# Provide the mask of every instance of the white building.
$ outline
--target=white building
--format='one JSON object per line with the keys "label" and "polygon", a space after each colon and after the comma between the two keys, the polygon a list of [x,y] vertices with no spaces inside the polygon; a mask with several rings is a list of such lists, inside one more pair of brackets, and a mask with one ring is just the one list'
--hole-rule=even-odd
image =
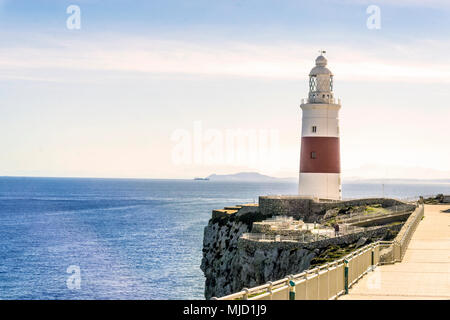
{"label": "white building", "polygon": [[309,75],[309,95],[307,100],[302,102],[301,107],[303,115],[302,118],[302,128],[301,149],[299,183],[299,194],[303,196],[308,196],[317,197],[323,199],[331,199],[342,200],[341,184],[339,126],[339,111],[341,107],[340,102],[336,103],[333,92],[333,73],[326,67],[327,59],[321,54],[316,60],[316,65],[311,71]]}

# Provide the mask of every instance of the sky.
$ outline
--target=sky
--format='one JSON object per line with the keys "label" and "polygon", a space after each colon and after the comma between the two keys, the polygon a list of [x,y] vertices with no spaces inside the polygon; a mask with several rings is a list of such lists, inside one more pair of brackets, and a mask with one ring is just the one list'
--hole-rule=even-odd
{"label": "sky", "polygon": [[[360,0],[184,0],[147,1],[103,0],[64,1],[60,0],[12,1],[0,0],[0,176],[159,178],[187,178],[244,171],[254,171],[279,177],[298,176],[301,126],[301,99],[308,96],[308,75],[320,50],[326,50],[328,66],[334,74],[334,93],[341,101],[340,122],[342,175],[346,178],[371,178],[450,179],[450,90],[450,1],[438,0],[423,1],[413,0],[370,1]],[[374,12],[366,12],[371,4],[379,7],[380,29],[369,28],[367,22]],[[69,5],[78,5],[80,28],[68,28],[68,19],[73,22],[73,11],[67,12]]]}

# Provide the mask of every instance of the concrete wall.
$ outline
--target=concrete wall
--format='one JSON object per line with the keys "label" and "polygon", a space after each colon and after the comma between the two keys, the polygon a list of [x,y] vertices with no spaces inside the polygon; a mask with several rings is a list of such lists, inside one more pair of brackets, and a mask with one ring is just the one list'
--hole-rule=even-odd
{"label": "concrete wall", "polygon": [[366,221],[359,222],[355,222],[351,223],[353,226],[364,227],[370,227],[379,225],[388,224],[395,222],[404,222],[410,216],[412,212],[411,211],[403,214],[393,215],[395,216],[381,217]]}
{"label": "concrete wall", "polygon": [[304,220],[303,218],[309,215],[310,210],[310,206],[314,199],[309,197],[291,196],[259,196],[259,209],[262,215],[268,216],[279,215],[292,216],[296,219]]}
{"label": "concrete wall", "polygon": [[[307,222],[316,222],[325,214],[327,210],[334,208],[342,208],[352,206],[356,206],[380,204],[384,207],[389,207],[397,205],[405,205],[405,203],[394,199],[380,198],[360,199],[337,202],[323,201],[316,200],[310,197],[294,196],[259,196],[259,209],[262,215],[272,216],[275,215],[281,215],[292,216],[296,219],[301,219]],[[415,206],[411,206],[412,209]]]}

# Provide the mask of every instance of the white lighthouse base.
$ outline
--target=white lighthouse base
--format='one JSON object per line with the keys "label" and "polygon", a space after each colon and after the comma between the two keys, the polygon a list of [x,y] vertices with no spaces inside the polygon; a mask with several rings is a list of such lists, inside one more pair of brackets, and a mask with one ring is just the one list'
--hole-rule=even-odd
{"label": "white lighthouse base", "polygon": [[341,200],[342,198],[341,184],[340,173],[300,173],[299,178],[299,195],[303,196],[307,196],[316,197],[320,199]]}

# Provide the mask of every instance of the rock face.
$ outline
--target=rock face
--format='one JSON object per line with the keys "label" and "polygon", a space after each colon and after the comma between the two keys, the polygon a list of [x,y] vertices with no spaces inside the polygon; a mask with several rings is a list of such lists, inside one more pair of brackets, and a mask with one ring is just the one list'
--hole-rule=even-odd
{"label": "rock face", "polygon": [[236,273],[239,266],[237,251],[239,237],[244,233],[250,231],[251,225],[240,221],[228,221],[222,226],[220,222],[216,222],[212,219],[206,227],[204,231],[203,248],[203,257],[201,265],[201,269],[206,277],[205,284],[205,298],[209,299],[214,296],[222,296],[233,292],[240,284],[239,277],[236,279],[232,277],[232,273]]}
{"label": "rock face", "polygon": [[[397,233],[402,224],[389,227],[377,227],[359,234],[353,234],[336,238],[331,238],[306,244],[295,242],[261,242],[240,238],[243,234],[251,231],[253,222],[262,221],[276,214],[272,213],[262,212],[257,205],[244,205],[222,210],[215,210],[212,218],[204,229],[203,250],[203,256],[201,268],[205,276],[205,298],[220,297],[248,288],[263,284],[269,281],[279,280],[290,274],[297,274],[311,267],[311,263],[321,263],[335,257],[328,255],[330,248],[337,247],[344,248],[360,246],[379,239],[386,239]],[[312,220],[317,217],[323,217],[326,211],[321,214],[298,213],[294,216],[302,216]],[[269,204],[272,211],[274,206],[266,201],[266,209]]]}
{"label": "rock face", "polygon": [[235,289],[229,293],[240,291],[244,286],[248,288],[272,281],[278,280],[290,274],[298,273],[309,268],[312,259],[317,255],[318,251],[305,248],[298,248],[286,249],[275,246],[261,247],[252,245],[255,243],[247,243],[241,242],[238,249],[235,262],[237,263],[231,275],[237,280],[232,286]]}
{"label": "rock face", "polygon": [[281,278],[287,274],[300,272],[309,267],[311,261],[317,254],[314,250],[294,248],[288,250],[274,246],[255,246],[253,242],[238,241],[242,234],[251,230],[251,222],[235,221],[230,220],[221,226],[219,222],[210,221],[204,231],[203,254],[201,268],[206,278],[205,285],[205,298],[209,299],[214,296],[219,297],[239,291],[245,286],[250,287]]}

